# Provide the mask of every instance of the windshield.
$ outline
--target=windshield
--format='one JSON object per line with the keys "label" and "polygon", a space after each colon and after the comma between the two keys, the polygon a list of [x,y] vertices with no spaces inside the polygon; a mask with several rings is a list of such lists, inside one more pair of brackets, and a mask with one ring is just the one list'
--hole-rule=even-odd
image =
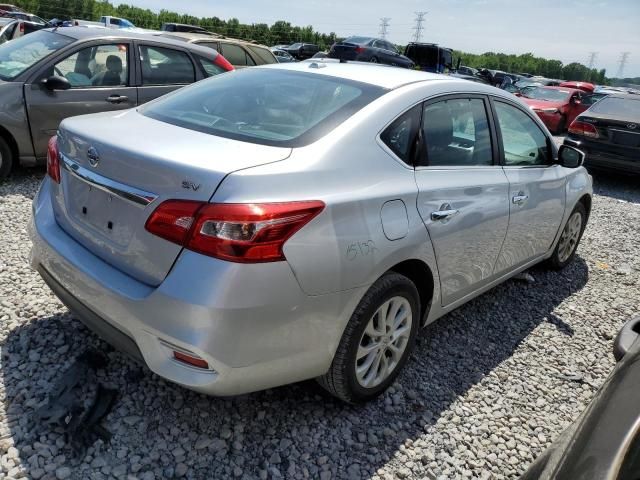
{"label": "windshield", "polygon": [[42,30],[3,44],[0,47],[0,79],[5,80],[12,80],[36,63],[54,52],[72,43],[74,39],[58,34]]}
{"label": "windshield", "polygon": [[640,99],[613,97],[609,96],[595,103],[588,111],[599,114],[609,115],[622,118],[636,122],[640,122]]}
{"label": "windshield", "polygon": [[135,25],[129,21],[125,19],[120,19],[119,21],[119,25],[124,28],[135,28]]}
{"label": "windshield", "polygon": [[330,131],[386,91],[379,87],[329,76],[282,70],[258,69],[246,69],[225,74],[198,83],[139,108],[140,113],[151,118],[185,128],[213,135],[266,145],[289,147],[301,146],[315,141]]}
{"label": "windshield", "polygon": [[566,90],[562,90],[552,89],[537,87],[538,88],[531,88],[524,91],[521,93],[527,98],[555,102],[562,102],[567,100],[571,94],[571,92]]}

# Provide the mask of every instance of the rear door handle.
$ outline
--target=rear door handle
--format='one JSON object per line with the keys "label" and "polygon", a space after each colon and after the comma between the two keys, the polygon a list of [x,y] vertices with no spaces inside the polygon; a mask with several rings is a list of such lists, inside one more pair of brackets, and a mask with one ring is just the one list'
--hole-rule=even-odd
{"label": "rear door handle", "polygon": [[119,95],[111,95],[105,99],[108,103],[117,104],[118,104],[129,101],[127,96]]}
{"label": "rear door handle", "polygon": [[520,205],[521,205],[528,200],[529,196],[521,193],[518,194],[513,196],[512,199],[513,204]]}
{"label": "rear door handle", "polygon": [[441,221],[446,220],[458,214],[460,210],[453,209],[449,203],[441,204],[440,210],[431,213],[431,221]]}

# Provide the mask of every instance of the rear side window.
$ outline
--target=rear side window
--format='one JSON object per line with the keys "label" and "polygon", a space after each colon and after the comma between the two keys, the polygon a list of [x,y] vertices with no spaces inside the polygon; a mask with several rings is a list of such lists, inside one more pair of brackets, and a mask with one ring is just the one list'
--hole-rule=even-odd
{"label": "rear side window", "polygon": [[493,156],[491,144],[491,137],[487,113],[484,100],[479,98],[457,98],[428,104],[424,108],[422,124],[426,156],[419,161],[421,165],[441,167],[486,166],[493,164]]}
{"label": "rear side window", "polygon": [[261,47],[253,46],[247,46],[252,55],[258,60],[257,64],[270,64],[277,63],[277,61],[272,53],[267,49]]}
{"label": "rear side window", "polygon": [[243,48],[234,44],[222,43],[222,53],[225,58],[233,65],[244,66],[252,66],[256,64],[251,57],[249,57]]}
{"label": "rear side window", "polygon": [[143,85],[166,85],[187,84],[195,82],[195,74],[194,67],[189,57],[185,52],[176,50],[153,46],[143,46],[140,46],[142,68],[142,81]]}
{"label": "rear side window", "polygon": [[203,57],[197,56],[196,58],[198,62],[205,72],[207,77],[211,77],[227,71],[223,69],[223,68],[219,66],[212,61]]}
{"label": "rear side window", "polygon": [[411,166],[413,160],[412,155],[419,126],[422,104],[416,106],[396,119],[381,135],[381,140],[402,160]]}
{"label": "rear side window", "polygon": [[373,100],[387,91],[383,88],[343,79],[311,73],[263,69],[245,69],[217,76],[184,89],[139,108],[139,112],[146,116],[171,124],[213,135],[259,144],[289,147],[302,146],[319,139]]}

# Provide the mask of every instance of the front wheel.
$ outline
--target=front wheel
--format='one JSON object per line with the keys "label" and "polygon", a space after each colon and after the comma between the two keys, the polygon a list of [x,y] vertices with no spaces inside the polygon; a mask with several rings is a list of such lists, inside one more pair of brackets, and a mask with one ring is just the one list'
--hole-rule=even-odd
{"label": "front wheel", "polygon": [[547,262],[550,267],[554,269],[562,269],[571,262],[574,256],[586,225],[586,211],[582,203],[578,203],[571,214],[561,234],[560,238],[552,255]]}
{"label": "front wheel", "polygon": [[377,57],[373,56],[375,57],[371,57],[370,62],[371,63],[378,63],[378,61]]}
{"label": "front wheel", "polygon": [[418,292],[413,282],[403,275],[391,272],[377,280],[363,298],[348,322],[329,370],[325,375],[317,379],[321,386],[335,396],[348,403],[356,403],[370,400],[381,394],[395,379],[405,364],[413,348],[420,321],[420,305]]}

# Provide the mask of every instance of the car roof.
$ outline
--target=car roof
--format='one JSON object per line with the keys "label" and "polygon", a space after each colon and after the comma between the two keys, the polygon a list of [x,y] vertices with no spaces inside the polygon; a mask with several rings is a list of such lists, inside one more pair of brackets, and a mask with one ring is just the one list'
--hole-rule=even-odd
{"label": "car roof", "polygon": [[470,88],[484,90],[485,86],[495,93],[495,88],[458,78],[415,70],[369,63],[365,62],[351,62],[341,63],[338,59],[323,58],[321,59],[311,59],[300,62],[265,65],[251,68],[274,68],[325,75],[368,84],[388,89],[394,89],[406,85],[418,82],[435,81],[441,81],[462,82]]}
{"label": "car roof", "polygon": [[157,36],[168,38],[174,37],[179,40],[192,42],[196,40],[208,40],[210,41],[214,39],[218,41],[248,45],[269,48],[265,45],[235,38],[231,38],[213,33],[209,34],[190,32],[163,32]]}
{"label": "car roof", "polygon": [[0,17],[0,25],[3,26],[7,25],[10,23],[18,21],[14,18],[6,17]]}

